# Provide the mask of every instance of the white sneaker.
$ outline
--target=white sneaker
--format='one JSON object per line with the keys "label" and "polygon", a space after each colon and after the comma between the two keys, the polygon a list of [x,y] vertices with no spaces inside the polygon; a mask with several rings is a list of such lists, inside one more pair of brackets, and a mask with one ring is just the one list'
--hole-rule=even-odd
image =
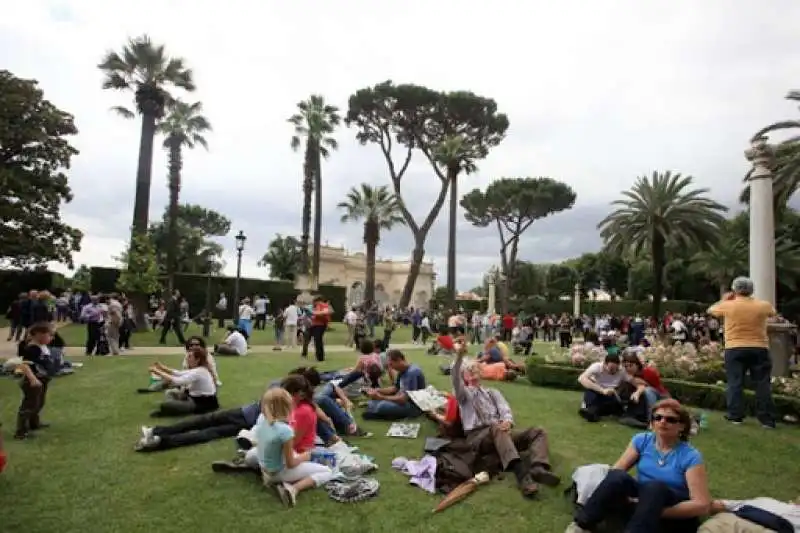
{"label": "white sneaker", "polygon": [[289,507],[294,507],[296,504],[297,492],[293,485],[284,482],[281,486],[285,490],[287,497],[287,503]]}
{"label": "white sneaker", "polygon": [[148,441],[152,440],[154,436],[153,432],[153,428],[148,426],[141,426],[142,440],[144,441]]}
{"label": "white sneaker", "polygon": [[590,531],[582,528],[575,523],[574,522],[567,526],[565,533],[591,533]]}

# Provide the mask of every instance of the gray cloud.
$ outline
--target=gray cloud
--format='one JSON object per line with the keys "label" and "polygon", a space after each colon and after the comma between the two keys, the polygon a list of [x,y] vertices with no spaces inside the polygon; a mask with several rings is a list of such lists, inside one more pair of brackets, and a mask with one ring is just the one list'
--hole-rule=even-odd
{"label": "gray cloud", "polygon": [[[182,200],[211,207],[232,218],[234,232],[242,228],[249,236],[244,265],[246,275],[265,275],[255,264],[274,233],[299,234],[301,211],[301,157],[287,147],[291,130],[286,121],[297,102],[314,92],[343,107],[353,90],[387,79],[424,84],[441,90],[466,89],[495,98],[512,123],[506,140],[480,164],[480,171],[459,183],[462,194],[501,176],[547,175],[568,182],[579,194],[574,210],[537,222],[524,237],[520,256],[531,261],[555,261],[600,247],[595,225],[610,210],[609,203],[639,175],[657,170],[675,170],[691,174],[721,202],[734,206],[747,165],[742,154],[752,133],[765,124],[797,115],[795,106],[782,100],[800,66],[795,44],[800,5],[796,0],[773,0],[768,10],[757,0],[739,0],[733,10],[727,0],[676,0],[664,5],[632,0],[497,3],[490,12],[477,0],[438,0],[439,11],[420,0],[407,0],[402,11],[378,3],[367,8],[359,1],[254,4],[236,0],[213,12],[194,12],[191,25],[185,25],[185,6],[147,0],[132,4],[112,2],[81,5],[60,0],[17,3],[0,21],[0,63],[19,76],[38,78],[49,100],[75,114],[80,133],[75,141],[81,152],[69,174],[76,199],[64,211],[87,235],[77,262],[107,264],[122,249],[131,221],[139,122],[124,122],[107,111],[111,105],[130,104],[131,96],[101,91],[96,64],[105,49],[121,46],[127,36],[147,32],[195,69],[199,91],[191,97],[202,101],[216,131],[209,137],[211,151],[186,153]],[[356,145],[353,132],[344,128],[337,133],[341,148],[324,167],[323,239],[356,251],[362,248],[360,226],[341,224],[335,207],[349,187],[362,182],[388,184],[385,165],[377,147]],[[459,289],[469,289],[497,258],[499,243],[493,229],[474,229],[459,215]],[[424,40],[406,40],[401,47],[364,45],[418,26],[422,18],[429,26],[479,28],[485,42],[499,45],[470,47],[470,53],[445,61],[429,50],[452,50],[451,36],[430,31]],[[419,155],[403,182],[403,197],[420,218],[436,193],[438,182]],[[428,238],[427,250],[444,282],[447,226],[446,206]],[[165,154],[160,149],[154,160],[151,217],[160,217],[167,199]],[[384,236],[379,255],[407,259],[412,241],[407,229],[400,228]],[[330,34],[330,26],[358,26],[361,31]],[[224,241],[231,272],[233,236]],[[312,36],[297,43],[297,34]]]}

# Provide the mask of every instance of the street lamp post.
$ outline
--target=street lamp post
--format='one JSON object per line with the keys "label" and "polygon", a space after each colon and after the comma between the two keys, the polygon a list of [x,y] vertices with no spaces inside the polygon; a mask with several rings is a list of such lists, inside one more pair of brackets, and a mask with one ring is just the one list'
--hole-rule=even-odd
{"label": "street lamp post", "polygon": [[246,241],[246,237],[243,231],[241,229],[235,238],[237,254],[237,267],[234,291],[234,299],[233,303],[234,307],[234,324],[238,326],[239,316],[239,299],[240,287],[241,271],[242,255]]}

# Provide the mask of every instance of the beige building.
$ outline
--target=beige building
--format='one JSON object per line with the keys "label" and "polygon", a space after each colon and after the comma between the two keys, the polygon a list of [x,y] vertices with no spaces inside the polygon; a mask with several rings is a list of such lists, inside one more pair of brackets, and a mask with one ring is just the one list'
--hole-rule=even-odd
{"label": "beige building", "polygon": [[[349,305],[356,305],[362,302],[364,293],[366,258],[365,254],[361,252],[350,254],[342,247],[321,246],[321,251],[319,280],[321,284],[328,284],[347,288],[347,300]],[[411,261],[394,261],[377,259],[376,264],[376,300],[380,303],[394,305],[399,303],[411,264]],[[416,307],[427,307],[434,290],[435,275],[432,262],[423,262],[412,295],[410,305]]]}

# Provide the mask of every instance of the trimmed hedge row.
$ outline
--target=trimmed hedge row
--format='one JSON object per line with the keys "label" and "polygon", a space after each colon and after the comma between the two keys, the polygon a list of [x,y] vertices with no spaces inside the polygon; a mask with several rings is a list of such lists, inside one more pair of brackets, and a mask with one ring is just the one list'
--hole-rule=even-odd
{"label": "trimmed hedge row", "polygon": [[17,297],[20,293],[32,290],[47,290],[54,294],[59,295],[65,287],[65,279],[63,275],[55,272],[35,270],[28,271],[24,270],[0,270],[0,310],[4,313],[7,308]]}
{"label": "trimmed hedge row", "polygon": [[[726,406],[725,388],[716,385],[664,378],[662,381],[674,398],[685,404],[711,410],[725,410]],[[571,390],[582,390],[577,380],[584,369],[566,365],[548,363],[541,357],[532,356],[527,359],[527,375],[529,380],[533,385]],[[800,416],[800,399],[781,395],[772,395],[778,413],[781,418],[785,415]],[[748,414],[755,414],[755,393],[750,390],[744,390],[745,409]]]}

